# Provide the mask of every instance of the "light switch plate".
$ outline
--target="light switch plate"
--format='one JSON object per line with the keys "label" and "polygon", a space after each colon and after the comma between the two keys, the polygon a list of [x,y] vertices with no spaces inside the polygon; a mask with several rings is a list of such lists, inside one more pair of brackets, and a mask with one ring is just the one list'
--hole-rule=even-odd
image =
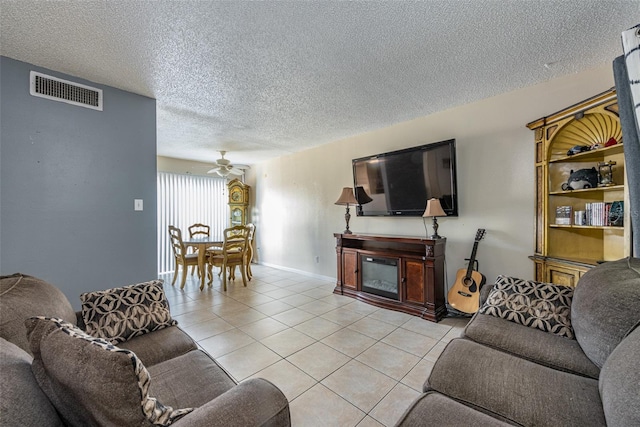
{"label": "light switch plate", "polygon": [[137,211],[143,211],[143,199],[134,199],[134,210]]}

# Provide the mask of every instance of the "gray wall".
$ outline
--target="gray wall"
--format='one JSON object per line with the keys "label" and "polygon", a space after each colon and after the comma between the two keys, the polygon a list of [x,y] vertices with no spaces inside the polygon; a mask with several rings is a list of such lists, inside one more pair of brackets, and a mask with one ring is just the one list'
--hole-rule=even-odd
{"label": "gray wall", "polygon": [[[83,292],[114,287],[157,278],[156,203],[156,100],[41,68],[0,56],[0,273],[4,275],[20,272],[36,276],[55,284],[64,292],[76,309],[80,306],[78,295]],[[29,70],[40,71],[57,77],[103,89],[105,110],[98,111],[31,96],[29,92]],[[144,211],[134,211],[134,199],[144,199]]]}

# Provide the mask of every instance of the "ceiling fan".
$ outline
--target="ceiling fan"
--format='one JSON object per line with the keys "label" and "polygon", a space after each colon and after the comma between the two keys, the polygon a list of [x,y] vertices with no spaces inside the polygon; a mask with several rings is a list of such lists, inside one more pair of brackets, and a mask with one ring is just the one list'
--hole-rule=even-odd
{"label": "ceiling fan", "polygon": [[229,174],[238,175],[242,175],[245,169],[249,169],[251,166],[238,164],[232,165],[230,161],[224,158],[226,151],[219,151],[221,155],[220,159],[216,160],[216,166],[206,173],[217,173],[219,176],[224,177],[228,176]]}

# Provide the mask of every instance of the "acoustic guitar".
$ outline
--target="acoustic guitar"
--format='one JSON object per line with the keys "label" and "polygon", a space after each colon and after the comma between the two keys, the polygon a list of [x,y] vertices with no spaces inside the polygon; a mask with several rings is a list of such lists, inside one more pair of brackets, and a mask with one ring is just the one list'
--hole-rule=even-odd
{"label": "acoustic guitar", "polygon": [[486,233],[485,229],[478,229],[476,235],[469,263],[467,269],[459,269],[457,273],[455,282],[448,294],[449,304],[455,309],[462,312],[471,314],[476,312],[479,308],[479,293],[481,286],[485,283],[486,279],[481,273],[473,269],[474,265],[479,241],[483,239]]}

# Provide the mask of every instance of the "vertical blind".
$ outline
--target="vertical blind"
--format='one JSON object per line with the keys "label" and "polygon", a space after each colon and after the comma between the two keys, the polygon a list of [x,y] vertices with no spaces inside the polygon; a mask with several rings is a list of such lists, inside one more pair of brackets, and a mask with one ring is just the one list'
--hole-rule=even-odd
{"label": "vertical blind", "polygon": [[172,225],[181,229],[183,238],[189,237],[188,228],[191,224],[200,223],[211,226],[211,236],[221,236],[228,223],[227,194],[226,180],[222,178],[186,175],[162,172],[157,175],[158,204],[157,208],[158,228],[157,232],[158,246],[158,268],[159,274],[175,271],[175,261],[170,244],[168,226]]}

